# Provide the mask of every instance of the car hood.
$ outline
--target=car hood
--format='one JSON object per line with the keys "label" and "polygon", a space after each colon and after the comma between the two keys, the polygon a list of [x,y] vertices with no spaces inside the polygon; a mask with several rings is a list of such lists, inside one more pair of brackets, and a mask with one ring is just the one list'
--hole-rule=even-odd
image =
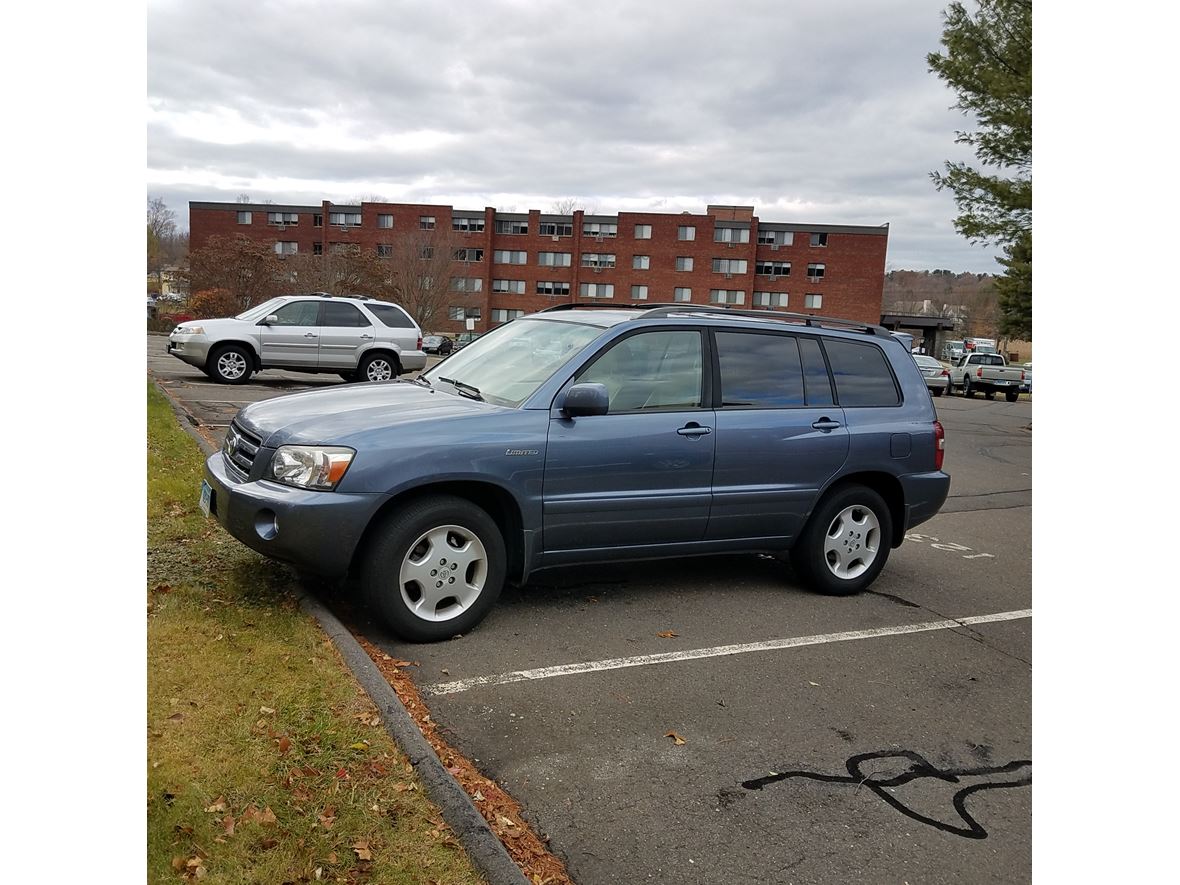
{"label": "car hood", "polygon": [[183,326],[201,326],[205,331],[206,336],[215,338],[231,334],[243,334],[243,330],[250,331],[257,331],[255,323],[245,321],[232,318],[214,318],[210,319],[191,320],[181,324]]}
{"label": "car hood", "polygon": [[238,414],[237,423],[262,439],[262,445],[273,448],[285,444],[346,444],[357,435],[393,427],[406,427],[422,422],[503,412],[505,408],[437,389],[408,382],[399,381],[385,383],[344,385],[324,390],[308,391],[275,398],[249,405]]}

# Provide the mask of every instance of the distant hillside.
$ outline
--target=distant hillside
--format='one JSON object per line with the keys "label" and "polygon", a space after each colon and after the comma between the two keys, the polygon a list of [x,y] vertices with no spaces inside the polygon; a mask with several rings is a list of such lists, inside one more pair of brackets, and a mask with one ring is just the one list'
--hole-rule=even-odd
{"label": "distant hillside", "polygon": [[985,337],[997,337],[998,304],[994,286],[995,277],[991,274],[957,273],[942,269],[933,271],[896,270],[885,274],[883,298],[883,312],[917,315],[952,316],[962,321],[962,334]]}

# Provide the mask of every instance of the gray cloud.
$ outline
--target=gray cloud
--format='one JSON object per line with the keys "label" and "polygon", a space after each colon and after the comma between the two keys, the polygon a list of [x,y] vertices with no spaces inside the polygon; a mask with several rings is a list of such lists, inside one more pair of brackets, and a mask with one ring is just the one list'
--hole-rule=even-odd
{"label": "gray cloud", "polygon": [[244,4],[222,0],[154,0],[148,14],[148,192],[166,197],[184,225],[188,200],[232,200],[240,191],[277,202],[308,203],[379,193],[395,200],[543,208],[574,194],[606,213],[633,201],[665,211],[702,210],[709,201],[753,202],[765,219],[890,225],[889,266],[996,272],[995,249],[971,246],[953,231],[953,200],[935,191],[928,176],[947,159],[971,159],[952,139],[966,121],[949,107],[955,97],[926,69],[925,54],[938,49],[943,3],[930,0],[833,1],[809,6],[750,0],[729,3],[601,1],[593,4],[503,0],[446,3],[290,0]]}

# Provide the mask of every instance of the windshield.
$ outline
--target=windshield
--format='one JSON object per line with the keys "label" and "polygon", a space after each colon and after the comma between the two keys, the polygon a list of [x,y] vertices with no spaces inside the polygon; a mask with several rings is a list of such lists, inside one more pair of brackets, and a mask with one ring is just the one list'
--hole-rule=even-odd
{"label": "windshield", "polygon": [[259,320],[273,312],[276,308],[287,300],[285,297],[276,297],[261,303],[234,317],[235,319],[247,321]]}
{"label": "windshield", "polygon": [[420,376],[433,384],[440,383],[468,393],[474,390],[486,401],[516,408],[529,397],[555,372],[602,333],[602,327],[564,321],[521,318],[481,336]]}

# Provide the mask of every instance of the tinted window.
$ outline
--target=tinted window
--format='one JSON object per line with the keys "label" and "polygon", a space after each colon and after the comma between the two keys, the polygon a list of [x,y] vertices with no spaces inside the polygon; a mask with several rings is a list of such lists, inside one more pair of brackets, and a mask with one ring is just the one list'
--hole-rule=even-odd
{"label": "tinted window", "polygon": [[312,301],[308,302],[294,302],[277,309],[274,314],[278,319],[274,325],[285,326],[318,326],[319,303]]}
{"label": "tinted window", "polygon": [[832,369],[841,407],[868,406],[896,406],[900,401],[897,389],[883,352],[875,345],[828,339],[824,344]]}
{"label": "tinted window", "polygon": [[746,406],[769,407],[800,406],[804,404],[803,374],[798,343],[793,336],[729,332],[717,332],[716,337],[720,365],[722,406]]}
{"label": "tinted window", "polygon": [[660,331],[636,334],[617,342],[580,375],[577,381],[602,383],[608,388],[610,412],[658,409],[677,409],[698,408],[701,395],[702,365],[700,333],[694,331]]}
{"label": "tinted window", "polygon": [[344,303],[324,303],[321,326],[348,327],[367,327],[371,325],[359,310],[350,304]]}
{"label": "tinted window", "polygon": [[830,405],[834,404],[831,380],[819,343],[813,339],[800,337],[799,342],[803,366],[807,403],[813,406]]}
{"label": "tinted window", "polygon": [[414,322],[401,309],[393,305],[373,304],[365,305],[384,325],[394,328],[414,328]]}

